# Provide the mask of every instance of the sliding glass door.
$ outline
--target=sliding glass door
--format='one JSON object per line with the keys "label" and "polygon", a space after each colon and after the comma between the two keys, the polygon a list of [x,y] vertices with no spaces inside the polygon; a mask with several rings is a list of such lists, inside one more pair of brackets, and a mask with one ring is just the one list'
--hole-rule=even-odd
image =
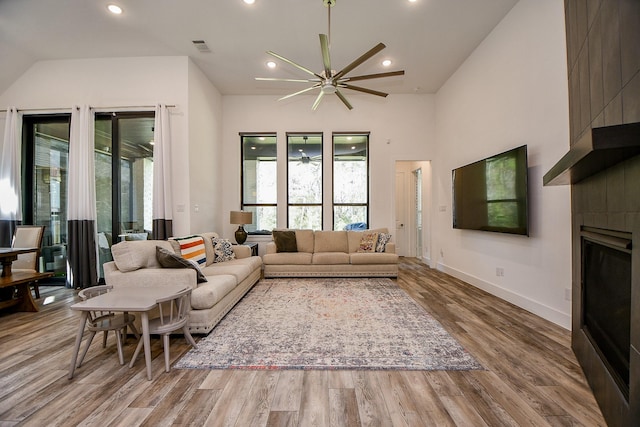
{"label": "sliding glass door", "polygon": [[45,226],[40,267],[41,271],[54,272],[54,277],[62,281],[66,278],[67,228],[67,187],[70,115],[66,114],[23,118],[23,127],[24,142],[23,147],[23,183],[23,223]]}
{"label": "sliding glass door", "polygon": [[96,192],[97,222],[100,270],[99,277],[103,278],[102,264],[111,260],[111,246],[121,240],[145,240],[150,238],[152,229],[153,165],[153,137],[154,113],[113,113],[96,115],[95,134]]}
{"label": "sliding glass door", "polygon": [[[123,239],[148,239],[152,230],[153,159],[153,136],[154,112],[122,113],[97,113],[95,120],[95,173],[98,244],[99,250],[99,277],[104,278],[102,265],[111,259],[111,246]],[[55,277],[65,280],[66,276],[67,234],[67,188],[70,114],[25,116],[23,122],[23,210],[24,224],[45,225],[41,266],[43,271],[55,272]]]}

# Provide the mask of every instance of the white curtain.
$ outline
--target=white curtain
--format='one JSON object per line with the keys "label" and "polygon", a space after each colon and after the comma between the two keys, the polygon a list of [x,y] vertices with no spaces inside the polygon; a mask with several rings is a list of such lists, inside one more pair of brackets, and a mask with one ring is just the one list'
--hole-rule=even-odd
{"label": "white curtain", "polygon": [[11,239],[15,225],[22,221],[21,191],[21,152],[22,116],[14,106],[7,109],[5,122],[4,135],[4,139],[2,147],[2,155],[0,159],[0,246],[10,246]]}
{"label": "white curtain", "polygon": [[96,207],[94,141],[94,113],[87,105],[80,107],[74,107],[72,111],[70,130],[69,148],[67,208],[68,220],[68,286],[75,288],[84,288],[97,284],[97,264]]}
{"label": "white curtain", "polygon": [[153,221],[152,238],[160,240],[166,239],[172,235],[172,203],[171,180],[171,137],[169,119],[169,112],[166,105],[158,104],[155,109],[154,139],[153,158],[153,206],[152,217]]}

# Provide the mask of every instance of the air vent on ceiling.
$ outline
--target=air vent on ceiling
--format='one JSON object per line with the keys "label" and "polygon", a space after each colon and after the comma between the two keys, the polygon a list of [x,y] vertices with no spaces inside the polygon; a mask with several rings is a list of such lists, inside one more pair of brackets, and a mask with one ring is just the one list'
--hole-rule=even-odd
{"label": "air vent on ceiling", "polygon": [[204,53],[210,53],[211,51],[204,40],[193,40],[192,42],[193,44],[199,52]]}

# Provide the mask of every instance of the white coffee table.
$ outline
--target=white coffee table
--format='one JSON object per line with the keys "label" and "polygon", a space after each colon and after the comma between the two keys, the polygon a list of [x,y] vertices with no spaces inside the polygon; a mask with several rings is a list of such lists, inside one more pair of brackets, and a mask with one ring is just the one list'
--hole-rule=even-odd
{"label": "white coffee table", "polygon": [[158,299],[169,297],[185,289],[185,285],[163,285],[161,286],[120,286],[106,293],[72,305],[70,309],[82,312],[79,328],[76,337],[68,378],[72,379],[74,374],[78,355],[89,313],[91,311],[137,312],[141,313],[142,332],[147,373],[148,380],[152,380],[151,365],[151,357],[149,327],[149,311],[156,307]]}

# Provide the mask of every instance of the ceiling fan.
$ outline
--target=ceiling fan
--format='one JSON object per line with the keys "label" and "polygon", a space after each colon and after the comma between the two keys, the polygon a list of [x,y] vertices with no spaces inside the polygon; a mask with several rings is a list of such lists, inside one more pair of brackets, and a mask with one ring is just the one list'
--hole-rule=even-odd
{"label": "ceiling fan", "polygon": [[302,79],[264,78],[257,77],[256,80],[263,81],[274,81],[289,82],[312,83],[310,87],[285,96],[278,100],[283,100],[317,89],[321,89],[311,109],[316,110],[325,94],[335,94],[345,105],[350,111],[353,107],[339,89],[348,89],[383,97],[387,97],[387,93],[382,92],[350,84],[349,82],[386,77],[404,75],[404,70],[372,74],[349,77],[346,75],[360,65],[378,53],[386,47],[382,42],[378,44],[338,72],[332,69],[329,50],[330,40],[331,9],[335,4],[337,0],[323,0],[323,4],[328,8],[328,35],[320,33],[320,44],[324,69],[320,73],[316,73],[307,68],[271,51],[267,51],[268,54],[297,68],[315,77]]}

